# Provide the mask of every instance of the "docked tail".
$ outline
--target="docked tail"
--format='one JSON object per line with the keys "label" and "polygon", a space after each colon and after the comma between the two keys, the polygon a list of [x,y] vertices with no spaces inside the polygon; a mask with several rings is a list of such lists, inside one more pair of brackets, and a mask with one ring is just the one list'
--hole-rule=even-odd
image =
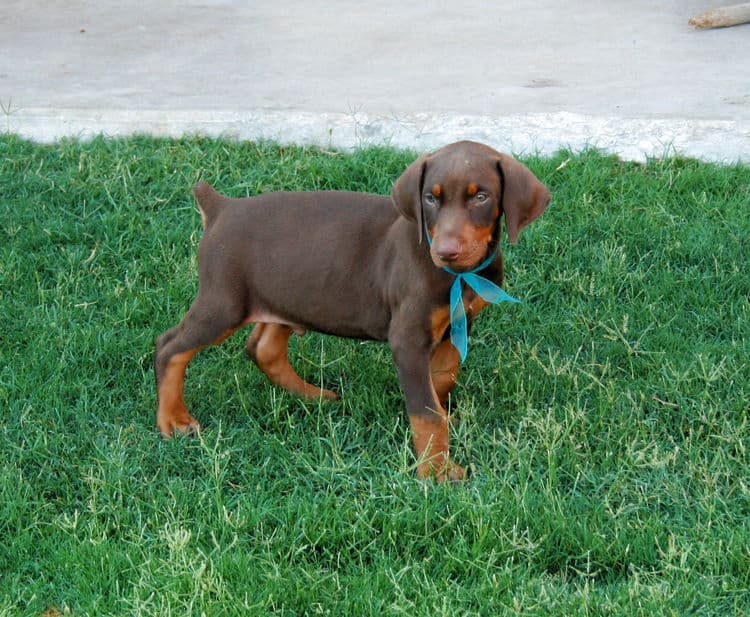
{"label": "docked tail", "polygon": [[221,201],[225,198],[220,194],[207,182],[201,181],[194,186],[193,193],[200,209],[202,224],[204,231],[208,229],[214,222],[220,210]]}

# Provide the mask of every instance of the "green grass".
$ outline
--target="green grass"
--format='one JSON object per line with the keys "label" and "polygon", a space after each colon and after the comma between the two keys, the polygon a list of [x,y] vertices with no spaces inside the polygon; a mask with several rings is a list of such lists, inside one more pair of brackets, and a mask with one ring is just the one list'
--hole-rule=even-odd
{"label": "green grass", "polygon": [[341,403],[306,403],[270,386],[244,356],[242,335],[199,355],[188,370],[186,400],[206,429],[199,439],[160,440],[156,432],[152,355],[154,338],[180,319],[197,290],[195,255],[201,225],[189,191],[199,177],[236,196],[280,189],[348,189],[386,193],[414,154],[372,148],[345,155],[304,148],[213,140],[99,139],[40,147],[6,134],[0,138],[0,376],[0,615],[601,615],[744,615],[750,613],[750,303],[750,168],[670,158],[639,165],[591,152],[525,160],[554,193],[553,206],[507,250],[507,291],[525,300],[524,305],[491,307],[477,321],[454,401],[460,420],[453,436],[455,457],[474,471],[468,484],[448,487],[417,482],[400,391],[387,346],[311,335],[293,343],[291,358],[305,375],[343,392]]}

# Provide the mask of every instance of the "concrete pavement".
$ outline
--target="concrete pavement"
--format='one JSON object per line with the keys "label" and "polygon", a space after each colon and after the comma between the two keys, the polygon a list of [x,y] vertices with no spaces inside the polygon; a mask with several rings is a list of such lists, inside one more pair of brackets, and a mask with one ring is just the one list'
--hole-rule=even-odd
{"label": "concrete pavement", "polygon": [[172,136],[193,133],[251,139],[264,138],[345,148],[369,144],[388,144],[422,150],[464,138],[480,140],[505,151],[551,153],[564,146],[577,150],[591,144],[635,160],[676,152],[709,160],[750,160],[750,25],[700,32],[688,26],[688,19],[722,0],[681,0],[612,2],[539,0],[496,2],[474,0],[409,3],[393,0],[365,3],[336,0],[290,0],[286,2],[223,0],[143,2],[58,0],[40,1],[5,0],[0,7],[0,128],[42,142],[70,135],[147,133]]}

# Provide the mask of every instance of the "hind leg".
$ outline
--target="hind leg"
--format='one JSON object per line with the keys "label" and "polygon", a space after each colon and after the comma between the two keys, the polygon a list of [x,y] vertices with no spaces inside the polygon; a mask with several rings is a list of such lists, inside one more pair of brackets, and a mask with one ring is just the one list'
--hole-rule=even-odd
{"label": "hind leg", "polygon": [[332,391],[305,382],[295,371],[288,361],[288,342],[292,332],[290,327],[275,323],[257,323],[247,341],[246,350],[248,355],[268,378],[273,383],[295,394],[308,399],[315,399],[323,397],[329,400],[338,400],[339,396]]}
{"label": "hind leg", "polygon": [[221,342],[243,325],[243,316],[240,309],[205,300],[200,294],[179,325],[162,334],[157,340],[154,360],[158,402],[157,425],[162,435],[167,439],[175,433],[188,433],[201,429],[198,421],[190,415],[184,400],[184,381],[187,365],[198,352],[207,347]]}

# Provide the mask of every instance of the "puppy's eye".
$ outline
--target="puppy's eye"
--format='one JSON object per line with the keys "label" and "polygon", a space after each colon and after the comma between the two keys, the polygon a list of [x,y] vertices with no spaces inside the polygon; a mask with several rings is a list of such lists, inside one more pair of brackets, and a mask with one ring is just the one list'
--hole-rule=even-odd
{"label": "puppy's eye", "polygon": [[486,193],[482,192],[478,192],[474,197],[475,202],[479,204],[483,204],[487,202],[489,200],[489,196]]}
{"label": "puppy's eye", "polygon": [[438,199],[435,195],[431,193],[427,193],[426,195],[425,193],[424,199],[425,203],[430,206],[434,206],[438,204]]}

